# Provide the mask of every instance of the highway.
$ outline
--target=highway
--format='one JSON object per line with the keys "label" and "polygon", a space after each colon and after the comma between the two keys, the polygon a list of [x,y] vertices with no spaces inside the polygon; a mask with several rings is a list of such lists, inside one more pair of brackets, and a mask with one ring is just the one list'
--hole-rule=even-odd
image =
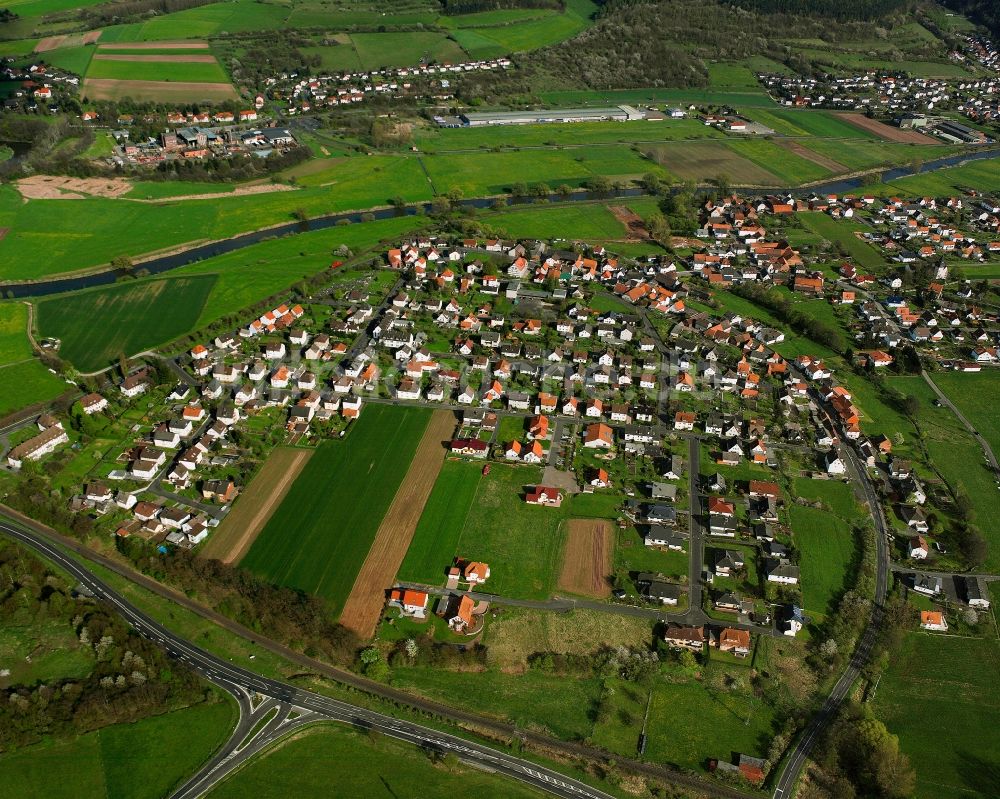
{"label": "highway", "polygon": [[794,795],[795,785],[813,745],[833,716],[857,679],[870,654],[880,630],[887,591],[889,570],[889,555],[886,540],[887,526],[878,496],[857,456],[849,446],[843,446],[840,451],[847,464],[853,480],[861,489],[870,510],[875,528],[876,558],[876,582],[875,599],[870,620],[861,638],[856,646],[848,667],[834,686],[820,710],[813,716],[795,744],[776,783],[773,799],[788,799]]}
{"label": "highway", "polygon": [[[182,662],[205,679],[236,697],[241,709],[241,719],[229,741],[192,779],[173,794],[174,799],[193,799],[204,795],[238,764],[278,737],[274,732],[280,728],[282,734],[304,723],[320,720],[330,720],[377,732],[431,751],[454,754],[467,763],[518,780],[548,793],[569,799],[613,799],[610,795],[560,773],[489,747],[411,722],[390,717],[253,673],[205,651],[179,637],[135,607],[84,567],[39,536],[0,522],[0,531],[35,551],[70,574],[97,597],[111,606],[141,635],[160,644],[170,656]],[[250,703],[254,694],[277,700],[279,712],[244,748],[249,750],[241,757],[240,745],[261,717],[260,708],[251,712]],[[292,708],[301,715],[290,721],[286,718]]]}

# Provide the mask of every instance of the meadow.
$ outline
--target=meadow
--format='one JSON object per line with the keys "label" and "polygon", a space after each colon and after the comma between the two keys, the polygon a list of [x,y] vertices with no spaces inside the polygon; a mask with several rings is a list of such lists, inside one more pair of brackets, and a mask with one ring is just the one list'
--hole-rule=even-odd
{"label": "meadow", "polygon": [[728,146],[739,155],[748,159],[777,176],[782,185],[798,185],[822,179],[830,175],[830,170],[785,150],[773,142],[762,139],[744,139],[731,141]]}
{"label": "meadow", "polygon": [[866,229],[864,225],[846,220],[836,220],[826,214],[815,212],[804,212],[797,215],[806,228],[821,236],[831,242],[841,244],[857,265],[871,271],[878,272],[885,268],[886,260],[873,246],[858,238],[854,233]]}
{"label": "meadow", "polygon": [[213,799],[243,799],[249,792],[260,799],[283,799],[289,795],[305,799],[319,799],[334,796],[374,797],[379,796],[414,796],[414,786],[419,786],[418,794],[426,799],[450,799],[459,793],[471,792],[475,795],[530,799],[540,796],[537,792],[515,781],[464,766],[445,769],[436,766],[419,749],[383,736],[375,740],[345,726],[323,725],[311,727],[302,734],[269,749],[213,789],[209,795]]}
{"label": "meadow", "polygon": [[[996,767],[1000,759],[1000,738],[996,734],[1000,721],[1000,706],[994,688],[1000,678],[1000,646],[995,636],[979,638],[911,632],[900,649],[892,653],[889,668],[879,685],[873,704],[877,715],[900,740],[900,747],[909,757],[917,773],[916,799],[964,799],[999,795],[1000,789]],[[948,730],[946,743],[942,743],[941,730]]]}
{"label": "meadow", "polygon": [[781,108],[769,109],[757,109],[747,114],[751,119],[773,128],[776,132],[792,136],[830,138],[863,139],[876,139],[875,134],[857,127],[829,112],[817,110],[797,110]]}
{"label": "meadow", "polygon": [[[849,522],[838,514],[793,504],[789,512],[791,525],[797,546],[801,554],[801,585],[804,610],[814,618],[826,616],[830,609],[831,603],[844,588],[848,570],[855,552],[856,546]],[[835,484],[849,493],[851,488],[842,483]],[[797,491],[806,480],[796,480]]]}
{"label": "meadow", "polygon": [[33,403],[53,400],[69,387],[59,377],[53,374],[34,356],[27,334],[28,308],[24,303],[4,302],[0,304],[0,417]]}
{"label": "meadow", "polygon": [[835,160],[852,170],[871,169],[877,167],[906,164],[914,160],[922,162],[948,156],[956,152],[958,148],[943,145],[922,145],[859,139],[805,139],[800,143],[805,147],[821,155]]}
{"label": "meadow", "polygon": [[443,585],[445,571],[456,556],[489,563],[492,575],[487,585],[488,590],[499,595],[531,599],[547,599],[553,591],[564,536],[560,524],[567,514],[567,505],[559,509],[526,505],[523,499],[524,487],[536,484],[541,476],[541,469],[491,463],[491,474],[481,476],[482,464],[446,462],[429,500],[401,569],[401,578]]}
{"label": "meadow", "polygon": [[962,413],[987,441],[995,454],[1000,452],[1000,417],[996,409],[996,399],[1000,390],[1000,372],[989,368],[979,373],[941,372],[933,373],[932,378],[939,389],[946,394]]}
{"label": "meadow", "polygon": [[147,718],[132,724],[113,725],[70,741],[50,740],[0,756],[0,778],[6,795],[23,799],[102,799],[113,796],[127,796],[131,799],[158,799],[169,794],[178,783],[191,774],[222,744],[235,723],[235,707],[228,700],[197,705]]}
{"label": "meadow", "polygon": [[215,282],[215,276],[177,277],[114,285],[110,287],[47,298],[38,303],[38,326],[43,335],[61,339],[60,355],[82,372],[92,372],[109,367],[122,352],[129,357],[183,335],[195,327]]}
{"label": "meadow", "polygon": [[936,396],[920,376],[889,377],[890,384],[904,394],[915,396],[919,402],[918,423],[929,463],[933,470],[930,477],[936,477],[935,472],[953,488],[963,487],[972,501],[974,513],[973,523],[980,529],[989,546],[988,556],[982,568],[988,572],[1000,568],[1000,531],[992,521],[1000,517],[1000,494],[995,483],[995,478],[978,443],[948,408],[933,405]]}
{"label": "meadow", "polygon": [[739,154],[726,142],[707,141],[703,142],[674,142],[643,147],[643,151],[651,154],[656,163],[681,180],[691,180],[702,183],[723,175],[731,182],[740,185],[777,185],[781,180],[769,169]]}
{"label": "meadow", "polygon": [[898,179],[888,183],[874,183],[865,187],[865,191],[883,196],[898,194],[905,196],[928,196],[944,197],[952,195],[964,188],[971,188],[983,191],[994,191],[1000,183],[1000,159],[974,161],[958,166]]}
{"label": "meadow", "polygon": [[222,67],[216,62],[159,62],[112,60],[105,60],[95,57],[90,62],[86,72],[86,79],[106,79],[136,81],[168,81],[180,83],[200,82],[207,83],[228,83],[229,79]]}
{"label": "meadow", "polygon": [[430,410],[367,404],[345,440],[325,441],[313,456],[239,565],[274,583],[316,594],[329,601],[333,613],[338,615],[371,546],[374,536],[407,470],[430,415]]}
{"label": "meadow", "polygon": [[576,146],[584,144],[603,144],[670,141],[692,139],[722,139],[725,134],[694,119],[668,119],[660,121],[637,120],[626,122],[613,121],[569,123],[547,123],[523,125],[469,127],[465,128],[418,128],[414,133],[414,143],[425,153],[482,148],[491,149],[501,145],[505,148],[551,146]]}
{"label": "meadow", "polygon": [[572,240],[584,240],[604,243],[623,238],[627,232],[620,220],[616,218],[607,205],[596,203],[592,204],[575,203],[562,205],[535,205],[496,212],[488,218],[489,225],[503,232],[508,238],[530,238],[547,239],[555,237]]}

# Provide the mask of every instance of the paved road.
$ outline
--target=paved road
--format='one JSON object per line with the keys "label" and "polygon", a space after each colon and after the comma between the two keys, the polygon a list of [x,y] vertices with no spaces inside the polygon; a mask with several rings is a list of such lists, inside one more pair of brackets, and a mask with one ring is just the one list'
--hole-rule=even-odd
{"label": "paved road", "polygon": [[[455,753],[462,760],[518,780],[558,796],[611,799],[610,795],[556,772],[489,747],[410,722],[394,718],[311,692],[280,681],[267,678],[232,664],[184,640],[139,610],[71,557],[39,536],[5,523],[0,523],[0,531],[34,550],[69,573],[97,597],[111,605],[140,634],[160,644],[170,656],[181,661],[204,678],[235,696],[243,709],[248,706],[250,694],[255,693],[314,714],[316,719],[334,720],[370,730],[432,750]],[[221,767],[224,760],[239,747],[230,748],[233,742],[241,743],[260,716],[256,715],[241,721],[228,746],[229,754],[216,755],[206,768],[174,794],[175,799],[202,796],[230,770]],[[281,724],[272,719],[268,726],[273,728]]]}
{"label": "paved road", "polygon": [[[223,689],[233,693],[257,694],[284,702],[295,708],[317,713],[326,719],[345,722],[361,729],[373,729],[394,738],[416,744],[426,750],[455,753],[462,760],[527,783],[561,797],[607,799],[607,794],[556,772],[487,747],[419,725],[403,721],[301,689],[233,665],[181,639],[132,606],[77,561],[63,554],[63,547],[101,564],[144,588],[305,669],[361,691],[450,722],[487,730],[501,740],[516,737],[572,760],[596,763],[608,761],[608,753],[581,743],[567,742],[403,692],[295,652],[201,605],[191,599],[30,520],[19,521],[17,527],[0,518],[0,531],[27,545],[74,576],[82,585],[117,609],[136,630],[161,644],[171,654]],[[727,799],[752,799],[751,795],[652,763],[614,757],[618,769],[653,780],[675,784],[702,795]],[[5,514],[17,516],[16,512],[3,508]]]}
{"label": "paved road", "polygon": [[859,675],[869,656],[881,626],[888,583],[889,559],[886,537],[887,526],[878,497],[868,476],[853,450],[846,446],[841,448],[841,455],[845,460],[852,478],[860,488],[868,504],[875,527],[876,559],[877,565],[875,599],[870,620],[855,649],[847,669],[834,686],[820,710],[814,715],[796,743],[777,781],[773,797],[777,799],[790,799],[794,794],[795,785],[808,756],[816,740],[833,717]]}
{"label": "paved road", "polygon": [[981,446],[990,465],[995,475],[1000,480],[1000,465],[995,454],[987,441],[946,395],[940,390],[931,377],[925,370],[921,370],[921,375],[943,404],[948,407],[969,431]]}

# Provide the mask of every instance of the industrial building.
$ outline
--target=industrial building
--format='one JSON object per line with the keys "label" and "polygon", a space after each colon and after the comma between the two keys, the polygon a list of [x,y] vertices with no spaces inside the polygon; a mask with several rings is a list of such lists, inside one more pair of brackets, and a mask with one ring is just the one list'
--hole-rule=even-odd
{"label": "industrial building", "polygon": [[629,121],[647,119],[647,112],[628,106],[623,105],[614,107],[590,108],[548,109],[531,111],[465,112],[456,119],[452,117],[437,120],[441,126],[457,126],[457,121],[461,121],[462,126],[476,127],[489,126],[600,121]]}

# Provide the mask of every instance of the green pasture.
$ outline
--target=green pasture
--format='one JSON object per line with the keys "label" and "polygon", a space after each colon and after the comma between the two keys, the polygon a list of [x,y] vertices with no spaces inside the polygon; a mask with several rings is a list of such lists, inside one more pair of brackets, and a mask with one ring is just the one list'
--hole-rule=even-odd
{"label": "green pasture", "polygon": [[623,122],[544,123],[540,124],[454,128],[419,128],[415,133],[414,142],[427,153],[459,150],[490,149],[502,144],[504,148],[521,147],[573,147],[584,144],[647,143],[692,139],[723,138],[724,134],[715,128],[706,126],[694,118],[655,121],[639,120]]}
{"label": "green pasture", "polygon": [[670,89],[645,88],[617,90],[556,90],[539,92],[539,97],[546,105],[558,107],[595,106],[609,106],[625,104],[709,105],[730,106],[739,110],[758,107],[775,108],[775,103],[763,90],[751,91],[720,91],[709,89]]}
{"label": "green pasture", "polygon": [[841,244],[858,265],[866,270],[879,271],[885,268],[886,260],[873,246],[857,237],[854,232],[867,230],[864,225],[843,219],[838,220],[826,214],[815,212],[803,212],[797,215],[803,225],[830,242]]}
{"label": "green pasture", "polygon": [[328,600],[335,615],[340,612],[384,516],[406,472],[430,416],[430,410],[368,404],[345,439],[324,442],[295,481],[289,493],[241,561],[241,566],[276,584],[307,591]]}
{"label": "green pasture", "polygon": [[153,716],[135,723],[113,725],[72,740],[49,739],[38,744],[0,755],[0,777],[7,795],[21,799],[102,799],[127,796],[131,799],[158,799],[169,794],[184,779],[195,772],[225,740],[235,723],[235,707],[227,701],[216,701]]}
{"label": "green pasture", "polygon": [[[826,511],[792,504],[789,511],[792,530],[800,553],[800,582],[804,609],[813,617],[823,617],[831,610],[831,603],[844,588],[848,571],[856,546],[849,522],[840,516]],[[849,492],[850,488],[842,483],[837,484]],[[796,480],[796,487],[804,481]]]}
{"label": "green pasture", "polygon": [[795,154],[770,141],[763,139],[743,139],[731,141],[728,146],[739,155],[748,159],[777,177],[785,185],[793,186],[823,179],[831,174],[829,170]]}
{"label": "green pasture", "polygon": [[426,799],[450,799],[459,793],[472,792],[481,796],[500,796],[522,799],[538,798],[540,794],[521,783],[463,765],[447,769],[437,766],[419,749],[383,736],[374,740],[346,727],[328,724],[309,728],[305,733],[266,751],[213,789],[208,795],[212,799],[243,799],[249,792],[259,799],[283,799],[289,795],[304,799],[325,799],[330,796],[385,797],[415,796],[415,786],[419,786],[419,795]]}
{"label": "green pasture", "polygon": [[1000,371],[987,369],[978,373],[948,372],[935,372],[931,377],[940,390],[946,394],[962,413],[987,441],[995,453],[1000,453],[1000,416],[997,412],[997,399],[1000,395]]}
{"label": "green pasture", "polygon": [[[983,638],[932,634],[920,631],[909,633],[900,648],[891,654],[889,669],[880,682],[873,705],[877,714],[899,738],[902,751],[908,755],[917,774],[916,799],[964,799],[997,795],[1000,784],[997,780],[997,764],[1000,760],[1000,738],[994,733],[1000,724],[1000,702],[993,690],[1000,677],[1000,646],[994,634]],[[941,730],[948,730],[946,745],[942,743]]]}
{"label": "green pasture", "polygon": [[912,161],[926,161],[948,156],[957,152],[959,148],[942,145],[923,145],[859,139],[848,140],[806,139],[799,142],[806,148],[838,162],[852,171],[870,169],[877,167],[905,165]]}
{"label": "green pasture", "polygon": [[444,463],[423,511],[412,541],[400,569],[398,579],[435,585],[443,583],[445,575],[458,549],[464,525],[482,480],[482,465],[465,461],[449,459]]}
{"label": "green pasture", "polygon": [[508,238],[532,238],[543,239],[558,238],[604,242],[620,239],[625,235],[625,228],[605,204],[568,204],[536,205],[515,208],[498,212],[488,217],[489,225],[503,231]]}
{"label": "green pasture", "polygon": [[[402,568],[401,575],[433,583],[443,583],[444,571],[456,556],[489,563],[492,574],[488,584],[489,590],[500,595],[532,599],[548,599],[553,588],[564,536],[560,526],[569,510],[527,505],[523,499],[525,487],[537,484],[542,476],[539,468],[492,464],[489,476],[481,476],[482,464],[472,463],[449,464],[440,476],[419,524]],[[455,507],[446,508],[447,497],[455,497]],[[448,530],[437,526],[447,518]],[[466,503],[466,513],[461,512],[462,503]]]}
{"label": "green pasture", "polygon": [[118,61],[102,60],[95,58],[90,61],[85,77],[92,79],[105,79],[151,81],[171,81],[181,83],[197,82],[212,83],[228,83],[229,79],[226,73],[218,63]]}
{"label": "green pasture", "polygon": [[82,372],[97,371],[113,364],[122,352],[129,357],[178,337],[194,329],[216,280],[211,276],[161,279],[119,284],[112,287],[86,291],[44,299],[38,303],[38,326],[43,335],[62,339],[60,354]]}

